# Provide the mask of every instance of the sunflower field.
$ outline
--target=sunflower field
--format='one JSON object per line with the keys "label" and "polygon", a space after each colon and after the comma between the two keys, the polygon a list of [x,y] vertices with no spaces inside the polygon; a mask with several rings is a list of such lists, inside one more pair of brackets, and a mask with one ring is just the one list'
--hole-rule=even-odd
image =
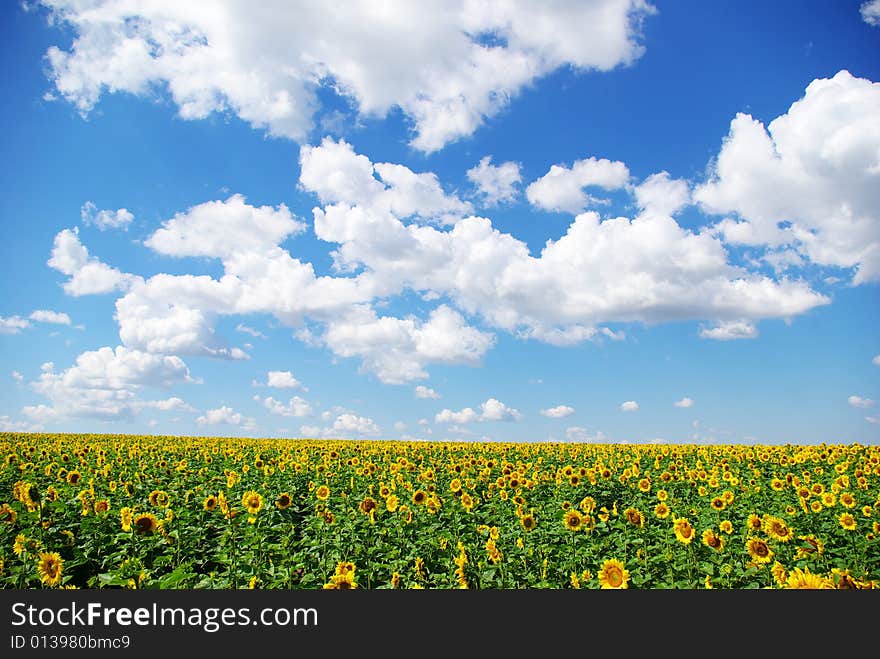
{"label": "sunflower field", "polygon": [[292,589],[413,588],[451,589],[602,588],[682,589],[705,588],[880,588],[880,447],[855,445],[716,446],[694,445],[400,442],[1,433],[0,446],[0,585],[6,588]]}

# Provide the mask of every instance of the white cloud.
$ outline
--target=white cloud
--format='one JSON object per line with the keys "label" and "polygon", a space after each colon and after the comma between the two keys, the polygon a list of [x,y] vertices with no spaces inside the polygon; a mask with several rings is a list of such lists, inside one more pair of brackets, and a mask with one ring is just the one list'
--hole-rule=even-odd
{"label": "white cloud", "polygon": [[880,416],[866,416],[864,419],[870,423],[880,425]]}
{"label": "white cloud", "polygon": [[793,316],[830,301],[802,281],[783,279],[778,281],[729,264],[723,242],[706,232],[694,233],[680,227],[672,217],[648,213],[631,220],[621,217],[601,221],[597,213],[587,212],[576,217],[563,237],[556,241],[548,241],[538,257],[531,256],[527,245],[509,234],[498,232],[487,218],[467,217],[458,220],[450,231],[413,224],[406,225],[392,214],[374,210],[370,205],[369,160],[346,147],[342,158],[338,144],[326,142],[320,147],[312,147],[310,153],[329,147],[339,168],[339,194],[329,197],[325,191],[335,172],[325,167],[312,173],[309,162],[303,161],[302,184],[333,203],[313,210],[316,235],[322,240],[340,244],[332,254],[339,267],[351,271],[362,269],[363,282],[382,296],[397,294],[407,287],[421,294],[446,295],[464,312],[480,315],[490,325],[528,337],[566,345],[595,337],[598,323],[639,321],[652,323],[689,318],[722,321]]}
{"label": "white cloud", "polygon": [[16,315],[17,316],[5,317],[0,316],[0,334],[17,334],[21,332],[21,330],[30,327],[30,322],[26,319],[20,317]]}
{"label": "white cloud", "polygon": [[702,328],[699,333],[699,337],[709,339],[727,341],[725,340],[748,339],[752,339],[758,337],[758,331],[754,324],[748,321],[738,320],[733,321],[726,321],[718,323],[715,327],[709,328]]}
{"label": "white cloud", "polygon": [[341,438],[346,438],[351,435],[358,436],[374,436],[379,435],[381,431],[379,427],[371,418],[360,416],[350,413],[346,413],[338,416],[335,420],[329,434]]}
{"label": "white cloud", "polygon": [[394,429],[399,432],[405,431],[407,428],[407,424],[403,422],[399,421],[395,421],[393,425]]}
{"label": "white cloud", "polygon": [[640,408],[636,401],[626,401],[620,405],[620,410],[626,412],[636,411]]}
{"label": "white cloud", "polygon": [[33,390],[49,399],[51,405],[26,406],[23,411],[29,416],[41,420],[80,418],[117,419],[134,417],[144,406],[162,409],[181,409],[174,398],[167,401],[142,401],[139,396],[144,387],[167,388],[178,383],[194,382],[186,365],[179,357],[148,354],[121,346],[115,348],[103,347],[98,350],[84,352],[77,357],[75,365],[57,374],[52,363],[43,364],[39,378],[30,384]]}
{"label": "white cloud", "polygon": [[50,267],[70,277],[63,285],[65,292],[73,296],[108,293],[117,290],[125,290],[139,279],[109,266],[94,257],[90,257],[88,251],[79,240],[77,228],[61,230],[55,237],[51,256],[47,263]]}
{"label": "white cloud", "polygon": [[590,443],[603,443],[607,441],[607,436],[601,431],[596,431],[592,436],[586,428],[578,426],[574,426],[566,428],[566,439],[571,442]]}
{"label": "white cloud", "polygon": [[517,198],[519,185],[522,179],[519,164],[515,162],[506,162],[496,166],[491,164],[492,156],[484,156],[478,164],[466,172],[466,176],[476,187],[477,192],[486,206],[494,206],[500,203],[511,203]]}
{"label": "white cloud", "polygon": [[875,365],[880,366],[880,355],[876,355],[872,360],[872,363]]}
{"label": "white cloud", "polygon": [[29,318],[34,321],[55,324],[71,325],[71,320],[68,314],[61,312],[57,312],[49,310],[35,310],[30,314]]}
{"label": "white cloud", "polygon": [[312,416],[313,412],[311,405],[305,400],[298,396],[293,396],[287,404],[281,402],[269,396],[263,400],[263,406],[272,414],[290,417],[303,417]]}
{"label": "white cloud", "polygon": [[95,204],[88,200],[81,208],[81,218],[84,224],[96,226],[99,230],[103,231],[109,229],[121,229],[126,230],[134,218],[133,214],[125,208],[121,208],[114,211],[110,210],[98,210]]}
{"label": "white cloud", "polygon": [[14,421],[7,415],[0,415],[0,432],[39,432],[43,430],[43,426],[40,424],[35,424],[24,421]]}
{"label": "white cloud", "polygon": [[860,13],[863,20],[870,25],[875,26],[880,26],[880,0],[865,0],[860,7]]}
{"label": "white cloud", "polygon": [[[496,114],[525,86],[559,68],[606,71],[634,62],[644,51],[639,42],[641,21],[655,9],[643,0],[600,0],[585,3],[471,2],[467,0],[411,3],[353,4],[340,11],[322,3],[274,3],[268,11],[255,11],[252,2],[235,0],[218,3],[134,2],[123,0],[83,3],[72,0],[42,0],[54,19],[72,30],[74,37],[69,49],[51,46],[45,56],[56,95],[70,101],[84,115],[92,110],[103,94],[125,92],[145,97],[165,90],[184,119],[201,119],[213,112],[229,112],[272,135],[303,140],[320,112],[318,89],[326,86],[348,99],[363,118],[382,117],[397,106],[414,125],[413,147],[428,152],[474,132],[486,119]],[[481,38],[492,35],[491,45]]]}
{"label": "white cloud", "polygon": [[282,204],[275,208],[269,206],[255,207],[247,204],[243,196],[236,194],[223,201],[211,201],[200,204],[168,220],[143,243],[159,253],[172,256],[183,257],[187,256],[224,258],[243,253],[272,251],[282,241],[305,230],[305,225],[300,221]]}
{"label": "white cloud", "polygon": [[145,401],[139,404],[141,408],[145,408],[156,409],[162,411],[191,412],[196,412],[195,408],[194,408],[179,397],[173,397],[163,400]]}
{"label": "white cloud", "polygon": [[323,434],[322,430],[320,426],[304,425],[300,427],[300,433],[302,437],[309,438],[322,438]]}
{"label": "white cloud", "polygon": [[686,181],[679,179],[671,179],[669,173],[665,171],[651,175],[632,190],[638,207],[645,213],[673,216],[690,202],[690,192]]}
{"label": "white cloud", "polygon": [[853,395],[848,397],[848,401],[849,405],[854,407],[861,408],[869,408],[875,406],[875,401],[871,399]]}
{"label": "white cloud", "polygon": [[415,394],[417,398],[424,399],[437,399],[441,398],[440,394],[433,389],[422,385],[415,386]]}
{"label": "white cloud", "polygon": [[267,339],[266,335],[261,332],[260,331],[246,325],[240,323],[235,327],[236,331],[243,333],[248,334],[256,338]]}
{"label": "white cloud", "polygon": [[483,355],[494,343],[493,336],[469,326],[461,315],[446,305],[441,305],[431,312],[426,322],[411,318],[380,317],[370,308],[357,308],[341,319],[329,322],[322,341],[337,355],[343,357],[361,357],[362,370],[373,373],[384,383],[399,384],[428,377],[426,366],[433,363],[477,365]]}
{"label": "white cloud", "polygon": [[290,371],[268,371],[267,376],[266,387],[283,388],[290,388],[306,390],[302,383],[296,379]]}
{"label": "white cloud", "polygon": [[503,421],[519,421],[523,415],[517,410],[508,406],[494,398],[490,398],[481,404],[479,413],[469,406],[457,412],[448,409],[444,409],[435,415],[435,423],[440,423],[460,425],[476,422]]}
{"label": "white cloud", "polygon": [[831,79],[816,79],[807,86],[804,96],[767,126],[742,112],[735,117],[715,163],[712,179],[695,190],[694,197],[708,212],[720,214],[733,213],[739,218],[724,218],[716,229],[728,242],[770,247],[789,246],[817,265],[855,269],[852,280],[856,284],[880,279],[880,112],[880,85],[842,70]]}
{"label": "white cloud", "polygon": [[12,378],[19,384],[23,383],[24,377],[20,372],[19,372],[15,370],[14,369],[11,373]]}
{"label": "white cloud", "polygon": [[673,403],[674,406],[680,408],[691,408],[694,404],[694,400],[688,397],[683,397],[683,398]]}
{"label": "white cloud", "polygon": [[238,426],[245,430],[252,430],[256,428],[255,419],[244,416],[230,407],[223,405],[222,407],[207,410],[204,415],[197,418],[196,421],[200,426],[209,425],[225,425]]}
{"label": "white cloud", "polygon": [[563,418],[575,413],[575,408],[565,405],[559,405],[557,406],[540,410],[540,414],[549,418]]}
{"label": "white cloud", "polygon": [[625,187],[629,179],[629,170],[623,162],[591,157],[583,160],[575,161],[570,169],[563,165],[553,165],[545,175],[530,184],[526,189],[526,195],[530,203],[542,209],[550,211],[559,211],[576,214],[581,212],[591,205],[602,204],[603,200],[592,197],[583,188],[593,186],[608,190],[613,190]]}

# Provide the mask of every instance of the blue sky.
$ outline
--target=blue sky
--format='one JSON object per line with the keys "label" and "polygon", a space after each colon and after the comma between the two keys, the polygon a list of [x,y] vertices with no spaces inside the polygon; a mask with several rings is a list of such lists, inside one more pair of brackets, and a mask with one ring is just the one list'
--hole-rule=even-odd
{"label": "blue sky", "polygon": [[3,87],[0,196],[6,281],[0,304],[0,430],[539,441],[814,443],[880,441],[880,296],[880,2],[715,2],[611,0],[553,5],[431,2],[329,12],[268,3],[257,13],[244,2],[200,3],[49,0],[2,6]]}

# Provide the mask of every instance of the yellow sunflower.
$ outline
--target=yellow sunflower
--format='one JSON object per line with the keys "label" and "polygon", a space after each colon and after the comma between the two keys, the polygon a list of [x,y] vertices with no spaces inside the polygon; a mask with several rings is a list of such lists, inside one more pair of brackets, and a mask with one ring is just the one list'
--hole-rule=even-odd
{"label": "yellow sunflower", "polygon": [[782,519],[767,514],[764,519],[763,526],[764,531],[772,538],[783,543],[788,542],[794,537],[791,530]]}
{"label": "yellow sunflower", "polygon": [[654,507],[654,513],[657,518],[662,519],[667,518],[670,514],[670,509],[665,503],[661,502]]}
{"label": "yellow sunflower", "polygon": [[803,571],[799,568],[794,568],[790,573],[785,587],[788,589],[831,589],[834,587],[832,582],[828,579],[818,574],[812,574],[807,567]]}
{"label": "yellow sunflower", "polygon": [[747,550],[753,561],[758,564],[767,564],[773,559],[774,553],[763,539],[755,538],[750,538],[747,543]]}
{"label": "yellow sunflower", "polygon": [[158,527],[158,521],[156,517],[150,513],[142,513],[133,518],[133,528],[138,535],[150,535],[154,533]]}
{"label": "yellow sunflower", "polygon": [[569,509],[564,516],[564,526],[571,531],[576,531],[580,530],[583,522],[583,519],[577,511],[573,509]]}
{"label": "yellow sunflower", "polygon": [[217,506],[218,502],[218,498],[214,495],[209,495],[204,499],[203,504],[203,509],[206,511],[213,511]]}
{"label": "yellow sunflower", "polygon": [[530,531],[534,529],[536,525],[536,521],[535,517],[531,514],[527,514],[520,517],[520,523],[523,529],[527,531]]}
{"label": "yellow sunflower", "polygon": [[634,508],[629,508],[624,511],[624,515],[629,523],[639,528],[644,528],[644,515],[638,510]]}
{"label": "yellow sunflower", "polygon": [[678,541],[686,545],[690,544],[694,540],[695,532],[687,518],[675,518],[673,527],[675,535]]}
{"label": "yellow sunflower", "polygon": [[321,500],[327,500],[330,495],[330,489],[326,485],[322,485],[317,488],[316,493],[316,497]]}
{"label": "yellow sunflower", "polygon": [[724,547],[725,542],[723,537],[716,535],[713,529],[706,529],[702,535],[702,541],[705,546],[720,552]]}
{"label": "yellow sunflower", "polygon": [[287,492],[283,492],[276,498],[275,505],[279,510],[284,510],[288,508],[292,503],[292,499],[291,495]]}
{"label": "yellow sunflower", "polygon": [[608,559],[603,564],[599,572],[598,577],[599,582],[602,589],[627,589],[630,576],[623,563],[616,559]]}
{"label": "yellow sunflower", "polygon": [[37,568],[42,583],[51,586],[57,586],[61,582],[63,567],[63,561],[58,553],[54,552],[41,552],[38,559]]}
{"label": "yellow sunflower", "polygon": [[253,516],[259,513],[262,508],[264,503],[263,498],[259,493],[253,490],[247,490],[242,497],[242,506],[245,508],[249,515]]}
{"label": "yellow sunflower", "polygon": [[845,512],[840,515],[838,519],[841,527],[848,531],[856,530],[857,524],[855,518],[849,512]]}

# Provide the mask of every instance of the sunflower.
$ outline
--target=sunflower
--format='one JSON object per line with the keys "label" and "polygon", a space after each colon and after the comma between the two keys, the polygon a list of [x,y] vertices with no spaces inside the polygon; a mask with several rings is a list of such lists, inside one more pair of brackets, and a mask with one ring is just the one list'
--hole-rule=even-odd
{"label": "sunflower", "polygon": [[726,501],[721,497],[716,497],[711,500],[711,505],[710,503],[712,509],[718,511],[723,511],[726,507]]}
{"label": "sunflower", "polygon": [[771,573],[773,577],[775,582],[781,587],[785,587],[787,582],[788,574],[784,566],[778,561],[776,561],[771,569]]}
{"label": "sunflower", "polygon": [[663,502],[667,500],[668,498],[668,493],[665,489],[661,489],[657,491],[656,495],[659,501]]}
{"label": "sunflower", "polygon": [[813,500],[810,505],[810,508],[813,513],[818,513],[822,511],[823,509],[822,503],[818,500]]}
{"label": "sunflower", "polygon": [[857,529],[857,524],[855,519],[849,512],[845,512],[840,515],[838,519],[841,527],[848,531],[851,531]]}
{"label": "sunflower", "polygon": [[586,496],[580,501],[579,507],[584,514],[590,514],[594,512],[597,504],[595,499],[590,496]]}
{"label": "sunflower", "polygon": [[455,477],[451,482],[449,488],[451,492],[456,493],[460,492],[462,488],[461,480]]}
{"label": "sunflower", "polygon": [[690,544],[694,540],[695,533],[687,518],[675,518],[673,529],[678,541],[686,545]]}
{"label": "sunflower", "polygon": [[781,518],[768,515],[765,516],[763,528],[766,533],[772,538],[783,543],[788,542],[794,537],[791,530]]}
{"label": "sunflower", "polygon": [[535,517],[531,514],[527,514],[520,517],[520,523],[523,529],[527,531],[530,531],[534,529],[536,525],[536,521]]}
{"label": "sunflower", "polygon": [[670,509],[665,503],[661,502],[654,507],[654,513],[656,517],[660,519],[664,519],[668,517],[670,513]]}
{"label": "sunflower", "polygon": [[75,485],[80,481],[81,477],[80,472],[74,470],[67,472],[66,477],[66,482],[71,485]]}
{"label": "sunflower", "polygon": [[13,545],[13,551],[16,556],[20,557],[27,552],[27,539],[24,535],[20,533],[15,537]]}
{"label": "sunflower", "polygon": [[254,516],[262,509],[264,501],[261,495],[257,492],[253,490],[247,490],[242,497],[242,506],[245,508],[249,515]]}
{"label": "sunflower", "polygon": [[94,509],[95,513],[99,514],[108,513],[110,506],[109,501],[105,499],[100,499],[102,500],[97,500],[94,504]]}
{"label": "sunflower", "polygon": [[133,528],[138,535],[151,535],[158,529],[158,521],[156,517],[150,513],[142,513],[133,518]]}
{"label": "sunflower", "polygon": [[427,498],[427,495],[425,491],[421,489],[417,489],[413,494],[411,498],[413,504],[418,505],[424,504]]}
{"label": "sunflower", "polygon": [[460,499],[461,504],[468,513],[474,508],[475,503],[472,497],[467,493],[463,493]]}
{"label": "sunflower", "polygon": [[847,492],[842,492],[839,497],[839,501],[844,507],[849,508],[853,508],[856,504],[855,497],[854,499],[853,495]]}
{"label": "sunflower", "polygon": [[206,511],[212,511],[216,508],[218,504],[218,498],[214,495],[209,495],[204,499],[203,504],[203,509]]}
{"label": "sunflower", "polygon": [[644,515],[638,510],[634,508],[629,508],[624,511],[624,515],[629,523],[639,528],[644,528]]}
{"label": "sunflower", "polygon": [[287,492],[283,492],[276,498],[275,505],[279,510],[284,510],[288,508],[292,503],[292,499],[291,495]]}
{"label": "sunflower", "polygon": [[11,524],[15,524],[17,517],[17,511],[11,507],[7,503],[3,503],[0,507],[0,522],[5,522]]}
{"label": "sunflower", "polygon": [[836,495],[832,492],[826,492],[821,496],[822,504],[827,508],[835,506],[836,502]]}
{"label": "sunflower", "polygon": [[638,483],[638,488],[641,492],[646,493],[650,491],[651,487],[651,481],[647,477],[641,479]]}
{"label": "sunflower", "polygon": [[38,559],[37,568],[42,583],[51,586],[57,586],[61,581],[63,566],[63,561],[58,553],[54,552],[41,552]]}
{"label": "sunflower", "polygon": [[124,532],[129,532],[132,530],[133,512],[130,507],[123,507],[120,511],[121,527]]}
{"label": "sunflower", "polygon": [[752,559],[752,561],[758,564],[767,564],[773,559],[774,553],[770,548],[765,541],[758,538],[750,538],[747,543],[747,550]]}
{"label": "sunflower", "polygon": [[399,499],[395,494],[390,494],[385,501],[386,507],[388,511],[393,513],[398,509],[399,503]]}
{"label": "sunflower", "polygon": [[575,510],[569,508],[564,517],[564,526],[571,531],[576,531],[580,530],[583,522],[583,519],[579,513]]}
{"label": "sunflower", "polygon": [[732,534],[734,526],[730,520],[722,520],[719,525],[720,531],[721,531],[729,535]]}
{"label": "sunflower", "polygon": [[599,572],[598,577],[599,582],[602,589],[627,589],[630,576],[623,563],[616,559],[608,559],[603,564]]}
{"label": "sunflower", "polygon": [[756,513],[752,513],[748,515],[747,522],[747,527],[749,531],[759,531],[763,528],[763,523],[760,517]]}
{"label": "sunflower", "polygon": [[724,547],[725,542],[723,537],[716,535],[712,529],[706,529],[702,535],[702,541],[705,546],[720,552]]}
{"label": "sunflower", "polygon": [[829,589],[833,588],[833,583],[826,578],[820,575],[811,573],[807,567],[803,570],[795,567],[789,575],[785,587],[788,589]]}
{"label": "sunflower", "polygon": [[316,492],[316,496],[318,499],[323,501],[328,499],[330,494],[330,489],[326,485],[322,485],[317,488]]}
{"label": "sunflower", "polygon": [[162,490],[154,490],[149,495],[149,504],[154,507],[167,508],[170,502],[169,494]]}
{"label": "sunflower", "polygon": [[360,502],[359,507],[360,510],[363,514],[368,515],[376,510],[378,506],[376,501],[371,497],[366,497]]}

